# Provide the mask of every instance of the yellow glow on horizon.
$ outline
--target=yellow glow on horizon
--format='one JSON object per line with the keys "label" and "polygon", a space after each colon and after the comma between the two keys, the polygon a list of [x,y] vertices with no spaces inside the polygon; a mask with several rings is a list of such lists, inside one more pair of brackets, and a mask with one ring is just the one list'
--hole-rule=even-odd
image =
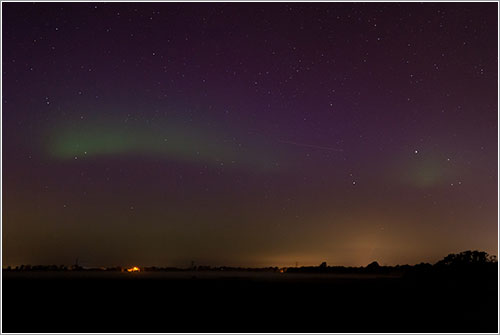
{"label": "yellow glow on horizon", "polygon": [[135,267],[129,268],[128,267],[127,272],[139,272],[141,271],[139,267],[133,266]]}

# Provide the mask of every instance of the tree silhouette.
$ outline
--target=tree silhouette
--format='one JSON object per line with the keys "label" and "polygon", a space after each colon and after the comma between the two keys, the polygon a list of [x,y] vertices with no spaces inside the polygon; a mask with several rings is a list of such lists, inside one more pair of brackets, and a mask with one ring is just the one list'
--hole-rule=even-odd
{"label": "tree silhouette", "polygon": [[458,254],[450,254],[445,257],[441,260],[436,263],[436,266],[459,266],[476,265],[483,264],[492,263],[496,262],[496,257],[488,255],[488,253],[481,251],[474,250],[474,251],[468,250],[462,252]]}

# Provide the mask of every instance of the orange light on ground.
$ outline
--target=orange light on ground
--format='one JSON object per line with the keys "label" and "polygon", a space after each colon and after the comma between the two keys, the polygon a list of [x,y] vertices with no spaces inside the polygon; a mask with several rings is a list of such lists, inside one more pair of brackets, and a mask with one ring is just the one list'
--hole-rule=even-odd
{"label": "orange light on ground", "polygon": [[140,268],[135,266],[131,268],[129,268],[128,267],[127,272],[140,272]]}

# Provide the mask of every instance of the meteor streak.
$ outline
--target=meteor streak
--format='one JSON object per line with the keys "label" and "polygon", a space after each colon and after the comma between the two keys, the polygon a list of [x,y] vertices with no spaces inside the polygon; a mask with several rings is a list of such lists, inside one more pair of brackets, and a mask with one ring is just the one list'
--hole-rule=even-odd
{"label": "meteor streak", "polygon": [[286,144],[289,144],[299,146],[308,147],[326,150],[334,151],[339,152],[343,152],[343,149],[336,148],[323,146],[316,145],[303,143],[299,143],[290,141],[278,140],[278,142]]}

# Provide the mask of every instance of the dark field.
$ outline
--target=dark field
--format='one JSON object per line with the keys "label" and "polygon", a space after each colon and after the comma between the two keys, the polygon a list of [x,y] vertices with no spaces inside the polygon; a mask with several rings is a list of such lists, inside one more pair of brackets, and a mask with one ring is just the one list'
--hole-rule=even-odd
{"label": "dark field", "polygon": [[497,273],[486,276],[400,276],[309,274],[292,274],[237,272],[122,273],[96,272],[3,272],[3,332],[497,332],[498,319]]}

